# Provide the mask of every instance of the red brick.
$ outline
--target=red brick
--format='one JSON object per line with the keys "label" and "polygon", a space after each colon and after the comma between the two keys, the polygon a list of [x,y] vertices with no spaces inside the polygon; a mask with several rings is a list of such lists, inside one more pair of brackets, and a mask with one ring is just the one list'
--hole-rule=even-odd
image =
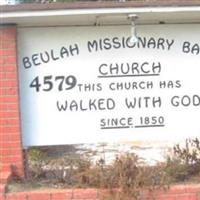
{"label": "red brick", "polygon": [[0,112],[1,110],[8,111],[18,111],[19,109],[19,107],[18,102],[14,103],[9,103],[11,104],[5,103],[0,102]]}
{"label": "red brick", "polygon": [[8,127],[1,127],[0,125],[0,134],[9,133],[19,133],[20,129],[19,124],[15,126],[10,127],[12,126]]}
{"label": "red brick", "polygon": [[51,195],[51,200],[71,200],[72,198],[72,190],[66,190],[68,191],[56,192],[52,192]]}
{"label": "red brick", "polygon": [[0,65],[12,64],[16,64],[16,55],[15,54],[11,56],[5,56],[1,57],[0,61]]}
{"label": "red brick", "polygon": [[97,190],[95,189],[77,189],[73,190],[73,198],[76,199],[96,199],[97,197]]}
{"label": "red brick", "polygon": [[0,119],[0,126],[3,126],[1,127],[6,126],[11,126],[9,125],[14,126],[15,126],[19,124],[19,119]]}
{"label": "red brick", "polygon": [[1,162],[8,163],[13,163],[18,162],[22,160],[22,156],[20,155],[11,156],[13,155],[9,156],[6,156],[1,158]]}
{"label": "red brick", "polygon": [[4,65],[0,65],[0,70],[1,74],[3,72],[11,73],[11,72],[16,74],[17,73],[17,69],[16,64],[7,63],[9,64],[4,63]]}
{"label": "red brick", "polygon": [[0,200],[5,200],[5,198],[4,194],[1,194],[0,192]]}
{"label": "red brick", "polygon": [[12,41],[13,42],[14,40],[14,43],[16,39],[15,36],[16,32],[7,31],[3,31],[3,33],[1,30],[0,38],[4,40],[3,43],[6,39],[11,42]]}
{"label": "red brick", "polygon": [[10,193],[12,194],[7,194],[6,196],[6,200],[27,200],[27,194],[23,193],[12,193],[14,194]]}
{"label": "red brick", "polygon": [[[17,77],[16,72],[10,71],[12,72],[8,71],[7,71],[4,69],[3,73],[1,70],[0,75],[0,80],[4,80],[2,79],[7,80],[12,79],[16,79],[16,75]],[[12,67],[15,68],[16,68],[16,66]],[[5,66],[4,67],[5,69]]]}
{"label": "red brick", "polygon": [[14,38],[15,40],[16,31],[12,29],[3,29],[5,30],[1,30],[1,32],[0,37],[7,36],[8,38],[9,39]]}
{"label": "red brick", "polygon": [[12,171],[12,175],[16,176],[23,177],[24,173],[24,169],[23,164],[20,160],[19,162],[11,163],[7,163],[2,165],[1,170],[4,171]]}
{"label": "red brick", "polygon": [[176,200],[197,200],[197,198],[195,197],[197,197],[195,193],[193,194],[189,194],[185,193],[187,194],[179,194],[176,196]]}
{"label": "red brick", "polygon": [[17,83],[17,81],[15,80],[0,80],[0,86],[1,88],[5,87],[3,88],[8,87],[16,87]]}
{"label": "red brick", "polygon": [[[0,184],[4,184],[8,182],[7,181],[10,179],[11,174],[8,170],[7,172],[0,172]],[[6,185],[4,185],[4,186],[5,186]]]}
{"label": "red brick", "polygon": [[[2,132],[1,134],[0,132],[0,137],[8,136],[10,137],[14,136],[15,137],[19,136],[17,137],[21,138],[20,134],[18,133],[20,132]],[[0,148],[1,150],[1,146]]]}
{"label": "red brick", "polygon": [[4,142],[0,141],[0,146],[3,148],[17,148],[21,146],[21,141],[13,142]]}
{"label": "red brick", "polygon": [[188,193],[196,193],[196,192],[200,193],[200,184],[196,184],[194,185],[190,185],[186,186],[185,191]]}
{"label": "red brick", "polygon": [[[158,196],[153,198],[152,199],[157,200],[176,200],[176,195],[160,195],[162,196]],[[150,198],[151,200],[151,196]]]}
{"label": "red brick", "polygon": [[11,48],[12,49],[0,49],[0,58],[2,56],[15,55],[16,53],[15,49]]}
{"label": "red brick", "polygon": [[11,118],[19,118],[19,113],[15,111],[13,112],[4,112],[0,111],[0,119]]}
{"label": "red brick", "polygon": [[5,41],[1,43],[0,41],[0,49],[6,49],[15,48],[16,46],[15,42],[14,42]]}
{"label": "red brick", "polygon": [[25,170],[22,166],[20,169],[20,165],[22,164],[17,165],[17,162],[16,164],[12,164],[11,170],[12,172],[12,177],[16,177],[19,178],[19,177],[23,178],[24,176],[24,170]]}
{"label": "red brick", "polygon": [[[11,166],[16,166],[12,169],[16,169],[14,173],[23,175],[23,163],[22,148],[20,131],[19,110],[18,87],[18,81],[17,65],[16,60],[17,62],[16,54],[17,56],[16,49],[16,26],[10,27],[0,27],[0,38],[1,42],[0,43],[0,154],[1,172],[11,172]],[[23,196],[19,196],[15,194],[9,194],[7,199],[17,199],[24,200]],[[5,178],[1,175],[2,179]]]}
{"label": "red brick", "polygon": [[8,34],[4,33],[1,35],[0,34],[0,39],[3,40],[3,43],[8,42],[16,43],[15,42],[15,36],[14,38],[11,34],[7,33]]}
{"label": "red brick", "polygon": [[0,154],[3,155],[10,155],[11,156],[18,155],[22,154],[22,152],[21,148],[17,148],[19,149],[6,149],[0,150]]}
{"label": "red brick", "polygon": [[11,165],[7,163],[8,164],[3,164],[1,167],[1,171],[10,171],[11,169]]}
{"label": "red brick", "polygon": [[4,135],[0,135],[0,140],[4,140],[8,142],[16,142],[20,140],[21,140],[21,136],[18,134],[2,134]]}
{"label": "red brick", "polygon": [[[1,183],[0,184],[0,194],[4,193],[3,194],[5,193],[5,189],[6,185]],[[0,175],[1,176],[1,173]],[[0,178],[1,178],[2,177],[0,177]]]}
{"label": "red brick", "polygon": [[36,193],[32,192],[34,193],[29,193],[28,196],[28,200],[50,200],[50,194],[48,193]]}
{"label": "red brick", "polygon": [[3,96],[1,97],[0,95],[0,102],[4,102],[8,103],[13,102],[17,102],[18,100],[18,96],[14,95],[15,96],[11,95],[13,96],[9,95],[11,96]]}
{"label": "red brick", "polygon": [[[95,189],[77,189],[73,190],[73,198],[72,195],[72,190],[64,190],[56,192],[55,190],[53,191],[49,190],[51,191],[32,192],[22,193],[9,194],[7,195],[7,199],[12,200],[18,200],[18,199],[22,200],[73,200],[71,199],[76,200],[98,200],[96,199],[98,198],[93,195],[97,193],[97,190]],[[157,200],[198,200],[195,193],[191,194],[184,193],[180,194],[172,193],[172,191],[176,191],[176,189],[172,188],[171,191],[170,195],[163,192],[165,191],[159,191],[163,194],[153,199]],[[149,200],[153,198],[149,196],[149,197],[143,199],[145,200]],[[198,187],[196,187],[194,191],[198,190]],[[184,188],[182,188],[182,192],[183,191],[186,189]],[[181,189],[179,189],[179,193],[181,190]],[[26,198],[26,193],[27,195],[27,199]]]}
{"label": "red brick", "polygon": [[18,94],[18,90],[17,87],[8,87],[4,88],[0,88],[0,95],[6,95],[4,96],[9,95],[17,95]]}
{"label": "red brick", "polygon": [[186,192],[186,188],[185,185],[178,185],[180,186],[175,186],[170,188],[170,190],[167,190],[167,193],[172,194],[170,193],[174,194],[176,193],[177,194],[181,194]]}
{"label": "red brick", "polygon": [[11,26],[9,27],[4,27],[0,28],[0,33],[3,34],[7,34],[12,35],[12,37],[16,35],[16,28]]}

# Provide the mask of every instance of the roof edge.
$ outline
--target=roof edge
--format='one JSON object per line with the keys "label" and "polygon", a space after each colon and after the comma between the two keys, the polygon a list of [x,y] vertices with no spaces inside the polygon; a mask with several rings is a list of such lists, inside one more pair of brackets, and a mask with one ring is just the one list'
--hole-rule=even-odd
{"label": "roof edge", "polygon": [[36,3],[32,3],[13,5],[6,5],[0,6],[0,12],[24,12],[31,11],[60,10],[81,9],[96,9],[117,8],[135,8],[156,7],[189,7],[200,6],[200,0],[189,0],[191,1],[185,0],[151,0],[153,1],[144,0],[138,1],[140,0],[136,0],[134,1],[119,2],[111,1],[98,2],[90,1],[80,1],[76,2],[60,3],[48,3],[42,4]]}

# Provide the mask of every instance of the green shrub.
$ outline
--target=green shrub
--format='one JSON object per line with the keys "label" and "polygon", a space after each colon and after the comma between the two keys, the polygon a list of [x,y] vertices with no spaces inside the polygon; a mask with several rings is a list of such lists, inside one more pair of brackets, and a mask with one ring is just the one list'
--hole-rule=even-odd
{"label": "green shrub", "polygon": [[31,179],[41,183],[59,185],[63,187],[93,187],[107,189],[110,191],[109,196],[103,196],[102,198],[110,200],[131,200],[142,199],[143,191],[150,191],[153,198],[153,192],[158,189],[167,189],[171,183],[181,182],[190,180],[194,176],[200,178],[200,141],[197,139],[187,139],[183,145],[178,144],[173,147],[173,153],[167,156],[166,162],[152,166],[146,166],[137,155],[127,153],[121,156],[117,156],[111,164],[107,165],[104,159],[101,159],[94,164],[88,159],[81,156],[68,155],[62,156],[49,157],[46,151],[35,148],[28,149],[28,168]]}
{"label": "green shrub", "polygon": [[168,156],[166,163],[166,167],[165,170],[168,176],[171,178],[172,182],[181,182],[189,180],[194,176],[199,176],[200,174],[200,142],[198,138],[194,139],[188,139],[186,140],[184,145],[182,147],[179,143],[173,147],[173,151],[172,155]]}

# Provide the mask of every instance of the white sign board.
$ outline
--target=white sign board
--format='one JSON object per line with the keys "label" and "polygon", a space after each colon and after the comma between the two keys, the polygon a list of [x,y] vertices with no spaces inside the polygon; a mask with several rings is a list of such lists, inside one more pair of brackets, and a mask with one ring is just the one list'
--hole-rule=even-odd
{"label": "white sign board", "polygon": [[24,146],[68,144],[106,142],[124,142],[137,140],[154,141],[174,140],[200,135],[199,121],[200,117],[200,42],[199,38],[200,32],[200,25],[149,25],[138,27],[139,43],[134,45],[128,43],[130,27],[126,26],[94,27],[59,27],[37,28],[20,28],[18,36],[20,90],[22,131]]}

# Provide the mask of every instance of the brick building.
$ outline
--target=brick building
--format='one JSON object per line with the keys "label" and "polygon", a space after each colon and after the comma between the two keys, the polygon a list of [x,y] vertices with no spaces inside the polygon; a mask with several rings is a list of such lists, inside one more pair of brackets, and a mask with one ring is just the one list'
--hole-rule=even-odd
{"label": "brick building", "polygon": [[[23,147],[22,142],[20,104],[19,85],[18,73],[19,69],[18,62],[19,56],[18,40],[20,28],[35,27],[74,26],[80,26],[109,25],[124,24],[126,25],[130,23],[127,19],[127,15],[131,13],[138,14],[139,18],[137,23],[142,24],[180,24],[184,23],[197,24],[200,22],[200,1],[195,0],[189,1],[184,1],[148,1],[118,2],[86,2],[59,4],[24,4],[12,6],[0,6],[0,95],[0,199],[49,199],[92,199],[97,199],[97,190],[92,190],[62,191],[58,194],[54,191],[47,192],[15,194],[5,195],[5,186],[9,178],[15,176],[24,177],[24,166]],[[159,196],[160,199],[199,199],[200,186],[193,187],[185,186],[186,187],[176,189],[168,194]],[[182,192],[183,196],[178,195]]]}

